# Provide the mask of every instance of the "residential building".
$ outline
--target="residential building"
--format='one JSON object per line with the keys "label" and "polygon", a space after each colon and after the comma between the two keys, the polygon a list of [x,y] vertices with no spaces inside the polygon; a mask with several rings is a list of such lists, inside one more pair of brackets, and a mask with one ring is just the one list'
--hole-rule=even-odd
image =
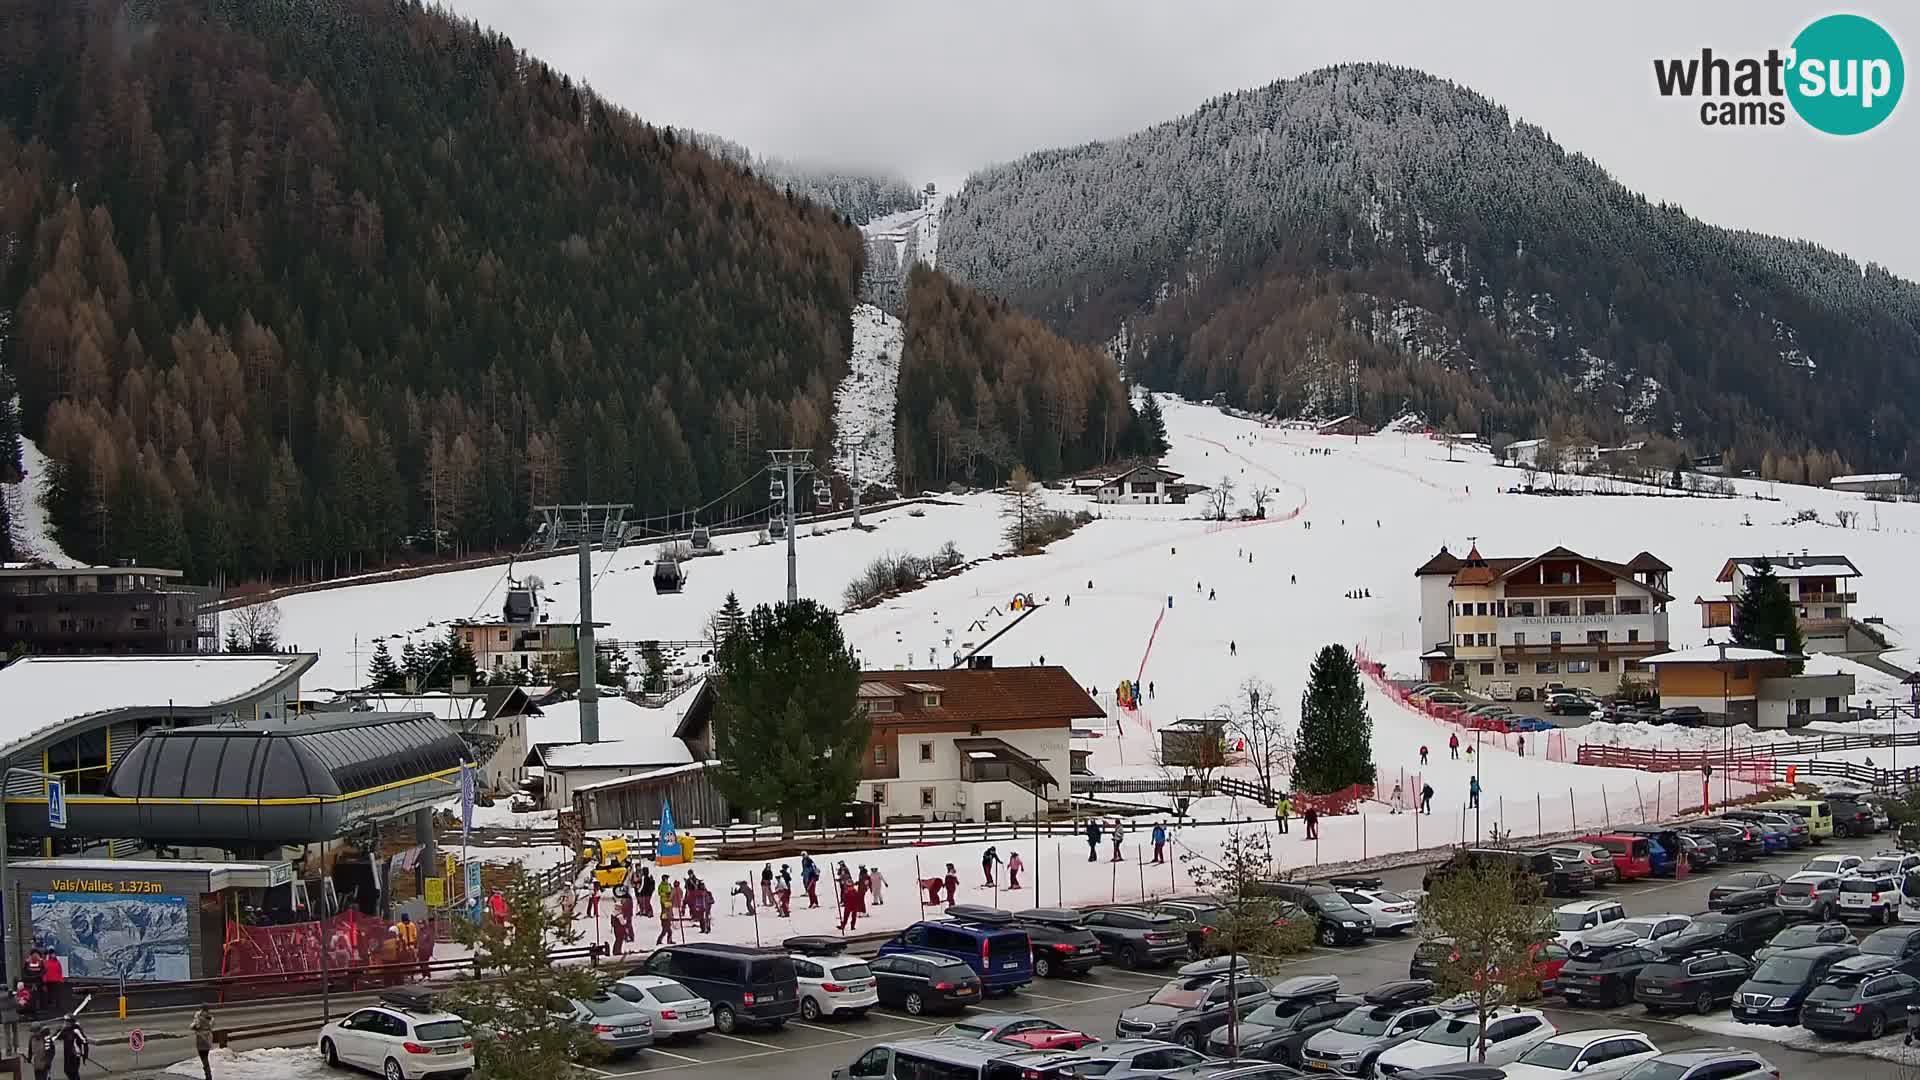
{"label": "residential building", "polygon": [[1217,768],[1226,761],[1226,720],[1221,718],[1185,718],[1160,729],[1160,765],[1170,767]]}
{"label": "residential building", "polygon": [[4,624],[0,642],[40,655],[129,654],[189,654],[218,652],[212,614],[202,618],[201,608],[212,599],[210,590],[182,585],[182,571],[129,564],[64,568],[7,564],[0,567],[0,595],[4,595]]}
{"label": "residential building", "polygon": [[1502,448],[1499,456],[1501,463],[1518,467],[1524,467],[1536,465],[1541,448],[1548,442],[1544,439],[1529,439],[1510,442]]}
{"label": "residential building", "polygon": [[[856,799],[873,807],[880,820],[948,820],[989,821],[1025,819],[1050,811],[1053,799],[1066,799],[1073,723],[1106,716],[1071,674],[1059,666],[992,668],[990,658],[975,656],[967,668],[861,672],[858,697],[868,710],[871,729]],[[714,755],[712,693],[703,685],[676,730],[699,761]]]}
{"label": "residential building", "polygon": [[[1852,611],[1859,598],[1853,581],[1862,575],[1846,555],[1812,556],[1805,552],[1768,557],[1774,573],[1786,588],[1789,600],[1794,604],[1808,652],[1851,652]],[[1759,556],[1728,558],[1715,580],[1727,586],[1727,591],[1718,597],[1696,597],[1704,628],[1733,627],[1738,598],[1745,593]]]}
{"label": "residential building", "polygon": [[[565,658],[570,670],[577,651],[580,622],[550,622],[544,610],[543,586],[537,578],[523,582],[510,580],[499,619],[458,619],[452,624],[465,644],[474,654],[477,668],[481,670],[528,670],[552,666],[556,657]],[[596,629],[608,626],[606,622],[595,622]]]}
{"label": "residential building", "polygon": [[1898,473],[1860,474],[1832,477],[1827,486],[1832,490],[1898,498],[1906,493],[1908,486],[1905,475]]}
{"label": "residential building", "polygon": [[1537,693],[1552,683],[1602,690],[1616,689],[1622,678],[1648,679],[1640,661],[1668,648],[1667,583],[1671,567],[1646,551],[1623,564],[1594,558],[1560,547],[1526,558],[1484,558],[1475,545],[1463,559],[1443,549],[1414,572],[1420,584],[1423,663],[1429,680],[1456,683],[1501,698],[1527,687]]}
{"label": "residential building", "polygon": [[1180,483],[1182,474],[1154,466],[1143,466],[1136,467],[1106,481],[1097,489],[1096,502],[1112,504],[1160,504],[1184,501],[1184,487]]}
{"label": "residential building", "polygon": [[1345,415],[1316,425],[1316,432],[1323,435],[1349,436],[1372,435],[1375,427],[1356,416]]}
{"label": "residential building", "polygon": [[1654,687],[1661,707],[1698,706],[1714,725],[1742,724],[1774,729],[1801,726],[1814,720],[1853,720],[1850,700],[1856,686],[1852,674],[1796,675],[1793,670],[1807,658],[1803,655],[1711,643],[1705,646],[1659,654],[1643,660],[1655,673]]}
{"label": "residential building", "polygon": [[545,808],[559,810],[572,809],[574,792],[586,786],[692,763],[694,758],[686,743],[677,737],[654,735],[631,737],[610,742],[551,744],[535,744],[528,753],[524,764],[544,769],[542,792]]}

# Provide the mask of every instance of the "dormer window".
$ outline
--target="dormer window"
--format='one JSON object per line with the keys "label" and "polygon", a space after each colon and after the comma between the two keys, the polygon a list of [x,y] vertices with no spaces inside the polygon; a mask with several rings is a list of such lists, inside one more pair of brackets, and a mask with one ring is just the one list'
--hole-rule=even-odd
{"label": "dormer window", "polygon": [[940,706],[941,700],[941,695],[937,693],[928,693],[923,696],[923,706],[927,708],[936,708]]}

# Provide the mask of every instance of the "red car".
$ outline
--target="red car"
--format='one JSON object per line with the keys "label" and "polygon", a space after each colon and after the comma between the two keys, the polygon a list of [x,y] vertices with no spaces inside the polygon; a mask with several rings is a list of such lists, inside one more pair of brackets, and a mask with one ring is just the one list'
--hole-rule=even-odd
{"label": "red car", "polygon": [[1033,1029],[1002,1036],[996,1041],[1037,1050],[1062,1050],[1075,1051],[1099,1041],[1098,1037],[1082,1032],[1066,1029]]}
{"label": "red car", "polygon": [[1651,844],[1646,837],[1633,835],[1598,834],[1579,837],[1581,843],[1595,844],[1605,848],[1611,853],[1621,881],[1632,880],[1651,877],[1653,873]]}

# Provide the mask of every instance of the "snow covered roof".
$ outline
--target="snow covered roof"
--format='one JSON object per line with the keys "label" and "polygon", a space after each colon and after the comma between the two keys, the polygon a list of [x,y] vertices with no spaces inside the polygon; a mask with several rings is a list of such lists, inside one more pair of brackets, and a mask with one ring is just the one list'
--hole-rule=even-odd
{"label": "snow covered roof", "polygon": [[542,766],[550,770],[633,767],[653,765],[664,766],[689,764],[694,760],[686,744],[677,738],[656,735],[593,743],[576,743],[536,746],[533,752]]}
{"label": "snow covered roof", "polygon": [[0,751],[43,731],[79,718],[130,709],[206,712],[243,704],[291,684],[319,658],[315,654],[289,653],[261,655],[229,655],[27,656],[0,670],[0,696],[9,706],[0,722]]}
{"label": "snow covered roof", "polygon": [[1783,578],[1830,577],[1850,577],[1863,576],[1848,556],[1840,555],[1826,555],[1787,554],[1776,556],[1730,557],[1717,577],[1718,581],[1731,583],[1737,570],[1741,576],[1751,576],[1755,571],[1755,566],[1763,557],[1771,563],[1775,576]]}
{"label": "snow covered roof", "polygon": [[1778,653],[1771,650],[1729,646],[1723,652],[1717,645],[1706,645],[1659,654],[1647,658],[1641,662],[1650,665],[1675,664],[1701,664],[1718,663],[1723,660],[1738,663],[1768,661],[1787,661],[1805,658],[1795,654]]}
{"label": "snow covered roof", "polygon": [[705,769],[709,763],[702,761],[696,761],[691,763],[654,769],[619,777],[610,778],[576,786],[570,789],[575,792],[583,792],[634,784],[638,781],[656,780],[699,771]]}
{"label": "snow covered roof", "polygon": [[1105,480],[1106,485],[1116,484],[1142,473],[1152,473],[1156,479],[1170,481],[1179,480],[1184,474],[1156,466],[1148,465],[1140,465]]}
{"label": "snow covered roof", "polygon": [[[606,740],[623,740],[633,737],[670,735],[681,714],[680,705],[696,695],[690,692],[682,695],[666,708],[645,708],[623,697],[602,695],[598,705],[600,732]],[[529,745],[577,743],[580,739],[579,704],[577,698],[537,706],[540,715],[527,715],[526,734]]]}
{"label": "snow covered roof", "polygon": [[1542,439],[1531,439],[1527,440],[1516,440],[1505,445],[1505,451],[1510,452],[1516,450],[1536,447],[1543,444],[1548,440]]}
{"label": "snow covered roof", "polygon": [[1829,486],[1836,486],[1847,483],[1860,484],[1899,484],[1905,479],[1902,473],[1883,473],[1881,474],[1856,474],[1832,477],[1829,482]]}

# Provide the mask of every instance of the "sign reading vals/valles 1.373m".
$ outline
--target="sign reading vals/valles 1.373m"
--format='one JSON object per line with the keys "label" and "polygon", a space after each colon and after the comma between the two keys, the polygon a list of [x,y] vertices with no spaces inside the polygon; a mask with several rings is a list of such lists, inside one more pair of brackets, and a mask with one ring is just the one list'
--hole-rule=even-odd
{"label": "sign reading vals/valles 1.373m", "polygon": [[57,892],[114,893],[129,894],[160,894],[166,891],[162,883],[156,881],[93,879],[74,879],[56,878],[49,882],[51,889]]}

